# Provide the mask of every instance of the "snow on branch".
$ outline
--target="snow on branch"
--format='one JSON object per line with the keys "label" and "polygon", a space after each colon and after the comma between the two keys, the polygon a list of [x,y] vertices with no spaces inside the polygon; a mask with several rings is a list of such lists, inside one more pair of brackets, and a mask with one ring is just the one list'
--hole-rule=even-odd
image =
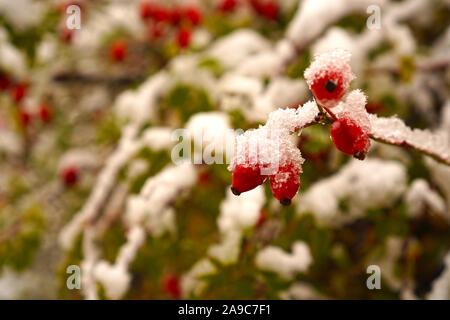
{"label": "snow on branch", "polygon": [[400,119],[396,117],[386,118],[378,117],[374,115],[370,115],[371,128],[370,135],[375,140],[386,143],[414,149],[427,155],[444,164],[450,165],[450,141],[449,134],[444,132],[436,132],[434,133],[428,130],[411,129]]}

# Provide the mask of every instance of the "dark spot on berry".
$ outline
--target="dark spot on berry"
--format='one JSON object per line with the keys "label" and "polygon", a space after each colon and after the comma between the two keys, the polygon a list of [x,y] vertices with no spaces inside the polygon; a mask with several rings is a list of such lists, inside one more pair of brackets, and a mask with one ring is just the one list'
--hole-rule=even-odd
{"label": "dark spot on berry", "polygon": [[359,151],[357,152],[352,156],[355,158],[359,160],[364,160],[366,156],[366,153],[363,151]]}
{"label": "dark spot on berry", "polygon": [[330,93],[334,92],[337,88],[337,83],[333,80],[327,80],[327,82],[325,84],[325,89]]}
{"label": "dark spot on berry", "polygon": [[231,190],[234,195],[239,196],[241,194],[238,190],[233,187],[231,187]]}
{"label": "dark spot on berry", "polygon": [[285,198],[281,200],[280,199],[280,203],[284,206],[289,206],[291,203],[291,199]]}

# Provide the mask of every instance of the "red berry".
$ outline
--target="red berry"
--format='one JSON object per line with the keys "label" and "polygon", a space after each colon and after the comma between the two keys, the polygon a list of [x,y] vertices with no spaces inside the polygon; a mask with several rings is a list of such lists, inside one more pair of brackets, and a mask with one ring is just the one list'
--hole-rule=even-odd
{"label": "red berry", "polygon": [[31,121],[31,115],[27,110],[21,109],[19,111],[19,116],[20,122],[24,128],[28,127]]}
{"label": "red berry", "polygon": [[78,180],[78,169],[75,167],[66,167],[61,173],[61,177],[66,187],[69,187],[74,185]]}
{"label": "red berry", "polygon": [[265,180],[267,176],[261,175],[260,167],[256,166],[246,165],[247,166],[241,165],[236,165],[232,173],[232,187],[231,189],[234,195],[239,195],[244,192],[251,190],[262,184]]}
{"label": "red berry", "polygon": [[152,18],[157,22],[169,21],[171,17],[169,10],[162,6],[158,5],[156,5],[153,10]]}
{"label": "red berry", "polygon": [[47,123],[51,121],[52,116],[50,108],[48,104],[44,103],[42,103],[39,109],[39,116],[42,121],[42,122]]}
{"label": "red berry", "polygon": [[363,131],[361,127],[356,124],[353,120],[346,118],[342,118],[333,122],[330,133],[331,133],[331,138],[337,149],[344,153],[351,155],[354,155],[362,152],[364,156],[370,146],[370,140],[368,135]]}
{"label": "red berry", "polygon": [[278,4],[274,1],[273,0],[269,0],[261,3],[259,8],[260,14],[264,17],[269,20],[276,20],[279,14],[279,8]]}
{"label": "red berry", "polygon": [[180,299],[181,295],[181,290],[179,278],[175,275],[170,274],[166,274],[163,279],[163,285],[164,291],[168,294],[174,299]]}
{"label": "red berry", "polygon": [[318,101],[318,102],[326,107],[333,107],[338,104],[341,99],[344,95],[347,88],[344,87],[342,77],[336,72],[332,71],[328,71],[323,76],[316,78],[313,82],[311,86],[311,90]]}
{"label": "red berry", "polygon": [[223,0],[219,3],[218,7],[218,10],[225,13],[233,12],[236,8],[238,4],[237,0]]}
{"label": "red berry", "polygon": [[270,176],[270,184],[273,195],[284,205],[288,205],[291,203],[291,199],[296,195],[300,186],[300,170],[294,168],[294,165],[289,164],[280,168],[276,174]]}
{"label": "red berry", "polygon": [[151,2],[145,1],[143,2],[141,2],[139,10],[140,16],[143,20],[145,20],[150,19],[153,15],[154,10],[154,6]]}
{"label": "red berry", "polygon": [[19,83],[15,84],[11,90],[11,94],[13,99],[15,102],[19,102],[25,97],[27,89],[27,84],[20,82],[22,83]]}
{"label": "red berry", "polygon": [[203,18],[200,9],[196,7],[190,7],[186,9],[186,13],[185,13],[187,18],[194,26],[199,25],[202,21]]}
{"label": "red berry", "polygon": [[7,89],[10,85],[10,80],[8,76],[7,75],[0,72],[0,91],[3,91]]}
{"label": "red berry", "polygon": [[191,30],[182,28],[178,30],[177,35],[177,43],[180,48],[185,48],[189,46],[190,45],[191,37]]}
{"label": "red berry", "polygon": [[336,49],[316,56],[310,66],[305,71],[304,75],[309,87],[313,93],[318,103],[327,108],[335,107],[340,101],[348,89],[350,82],[355,78],[351,70],[350,61],[351,54],[344,50]]}
{"label": "red berry", "polygon": [[183,13],[181,9],[179,7],[175,6],[171,9],[170,14],[170,23],[175,26],[179,25],[183,17]]}
{"label": "red berry", "polygon": [[124,41],[118,40],[117,40],[111,44],[109,50],[111,59],[116,62],[120,62],[124,60],[126,56],[127,52],[127,45]]}

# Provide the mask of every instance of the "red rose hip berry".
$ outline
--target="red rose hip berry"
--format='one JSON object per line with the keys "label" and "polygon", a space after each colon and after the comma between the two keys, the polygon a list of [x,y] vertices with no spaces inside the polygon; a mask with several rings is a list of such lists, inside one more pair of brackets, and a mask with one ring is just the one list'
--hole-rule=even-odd
{"label": "red rose hip berry", "polygon": [[346,154],[353,155],[359,159],[364,159],[366,153],[370,146],[370,140],[368,134],[364,132],[362,128],[359,126],[352,120],[348,118],[342,118],[333,122],[330,133],[331,133],[331,138],[337,149]]}
{"label": "red rose hip berry", "polygon": [[270,176],[270,184],[273,195],[279,200],[282,205],[290,205],[292,199],[297,193],[299,189],[300,185],[300,170],[297,170],[290,164],[280,168],[276,174]]}
{"label": "red rose hip berry", "polygon": [[249,191],[253,189],[262,184],[265,180],[266,176],[262,175],[259,167],[255,165],[253,166],[249,165],[243,166],[245,165],[236,165],[232,173],[232,185],[231,189],[234,195],[239,195],[244,192]]}
{"label": "red rose hip berry", "polygon": [[318,103],[327,108],[335,107],[340,101],[347,91],[350,83],[354,76],[351,71],[350,62],[350,53],[339,49],[316,56],[310,67],[306,69],[304,75],[310,89],[313,93]]}

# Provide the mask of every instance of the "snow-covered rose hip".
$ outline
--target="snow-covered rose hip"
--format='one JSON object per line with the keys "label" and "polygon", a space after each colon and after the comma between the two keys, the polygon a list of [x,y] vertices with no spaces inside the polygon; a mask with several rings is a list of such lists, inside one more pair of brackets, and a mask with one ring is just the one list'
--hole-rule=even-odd
{"label": "snow-covered rose hip", "polygon": [[370,147],[370,141],[369,134],[371,126],[368,114],[366,108],[367,99],[364,93],[360,90],[355,90],[348,94],[344,101],[340,102],[338,119],[334,121],[331,127],[331,138],[336,147],[342,152],[354,156],[359,159],[364,159]]}
{"label": "snow-covered rose hip", "polygon": [[249,191],[253,189],[262,184],[265,180],[266,176],[261,174],[260,168],[258,165],[244,164],[237,164],[234,168],[232,174],[232,185],[231,189],[234,195],[239,195],[244,192]]}
{"label": "snow-covered rose hip", "polygon": [[300,185],[300,169],[291,164],[287,164],[279,169],[276,174],[270,176],[270,184],[273,195],[279,200],[282,205],[290,205],[292,199],[297,193],[299,189]]}
{"label": "snow-covered rose hip", "polygon": [[310,66],[306,70],[304,75],[310,89],[313,93],[318,103],[327,108],[335,107],[340,101],[347,91],[350,83],[354,78],[349,62],[351,54],[344,50],[337,49],[330,52],[324,53],[316,56]]}

